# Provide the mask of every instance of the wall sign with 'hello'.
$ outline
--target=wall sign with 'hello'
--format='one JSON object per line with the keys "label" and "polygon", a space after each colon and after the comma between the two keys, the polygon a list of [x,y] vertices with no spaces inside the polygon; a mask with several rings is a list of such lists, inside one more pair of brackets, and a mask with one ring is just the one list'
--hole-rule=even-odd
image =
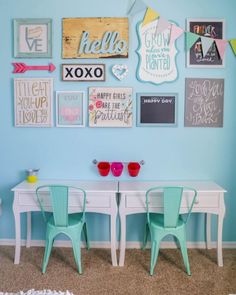
{"label": "wall sign with 'hello'", "polygon": [[128,58],[128,18],[63,18],[63,48],[62,57],[65,58]]}

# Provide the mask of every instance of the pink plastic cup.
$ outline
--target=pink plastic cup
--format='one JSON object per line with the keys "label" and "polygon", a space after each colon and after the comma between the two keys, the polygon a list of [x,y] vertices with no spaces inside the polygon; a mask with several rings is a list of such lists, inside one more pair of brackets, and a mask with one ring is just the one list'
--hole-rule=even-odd
{"label": "pink plastic cup", "polygon": [[113,162],[111,165],[111,169],[113,176],[118,177],[122,174],[123,170],[123,166],[124,167],[122,163],[120,162]]}

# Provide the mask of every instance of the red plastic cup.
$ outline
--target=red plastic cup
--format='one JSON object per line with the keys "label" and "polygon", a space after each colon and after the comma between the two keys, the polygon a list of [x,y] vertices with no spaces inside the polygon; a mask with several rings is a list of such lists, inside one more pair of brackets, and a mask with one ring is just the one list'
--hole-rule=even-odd
{"label": "red plastic cup", "polygon": [[130,162],[128,165],[128,170],[129,174],[131,177],[135,177],[138,176],[141,166],[140,165],[138,162]]}
{"label": "red plastic cup", "polygon": [[99,162],[97,166],[98,168],[99,174],[102,176],[107,176],[109,174],[110,170],[110,163],[108,162]]}
{"label": "red plastic cup", "polygon": [[118,177],[122,174],[123,168],[124,167],[122,163],[120,162],[113,162],[111,165],[111,169],[113,176]]}

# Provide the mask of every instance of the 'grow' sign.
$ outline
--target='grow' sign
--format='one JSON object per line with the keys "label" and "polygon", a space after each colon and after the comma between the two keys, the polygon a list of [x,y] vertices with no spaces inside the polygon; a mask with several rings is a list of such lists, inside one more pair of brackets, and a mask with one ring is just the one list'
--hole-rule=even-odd
{"label": "'grow' sign", "polygon": [[63,50],[62,57],[65,58],[128,58],[128,18],[63,18]]}

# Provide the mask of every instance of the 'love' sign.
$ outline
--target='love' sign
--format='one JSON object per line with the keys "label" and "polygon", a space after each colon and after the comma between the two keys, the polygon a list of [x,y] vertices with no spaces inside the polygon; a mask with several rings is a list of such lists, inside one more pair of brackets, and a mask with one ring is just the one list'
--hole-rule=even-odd
{"label": "'love' sign", "polygon": [[63,52],[62,54],[63,58],[128,58],[128,18],[63,18]]}
{"label": "'love' sign", "polygon": [[93,81],[105,81],[105,65],[103,64],[63,64],[62,67],[62,80],[65,81],[76,81],[81,82],[88,81],[92,82]]}

